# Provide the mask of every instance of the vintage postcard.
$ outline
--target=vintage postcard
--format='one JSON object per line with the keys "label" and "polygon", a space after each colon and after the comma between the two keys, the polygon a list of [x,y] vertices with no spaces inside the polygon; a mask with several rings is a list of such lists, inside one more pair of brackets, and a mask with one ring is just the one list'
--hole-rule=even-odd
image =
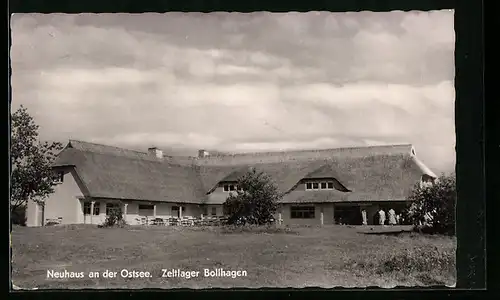
{"label": "vintage postcard", "polygon": [[13,14],[11,21],[11,155],[12,283],[17,289],[268,288],[338,287],[453,286],[456,281],[455,194],[454,46],[454,10],[433,11],[272,13],[268,12],[241,13],[45,14]]}

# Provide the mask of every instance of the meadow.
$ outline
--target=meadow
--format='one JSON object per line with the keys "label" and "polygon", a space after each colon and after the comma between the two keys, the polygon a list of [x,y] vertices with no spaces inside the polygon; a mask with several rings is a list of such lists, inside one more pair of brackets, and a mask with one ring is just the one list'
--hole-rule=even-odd
{"label": "meadow", "polygon": [[[88,225],[71,225],[34,228],[14,226],[11,235],[12,261],[12,283],[23,289],[75,289],[88,288],[93,289],[186,288],[201,289],[205,288],[316,287],[376,287],[450,285],[455,284],[455,238],[426,235],[408,232],[395,235],[371,234],[369,228],[338,226],[277,228],[273,227],[240,228],[224,227],[149,227],[133,226],[122,228],[99,228]],[[246,271],[246,276],[226,277],[204,277],[204,269],[222,269],[226,271]],[[166,271],[173,270],[200,272],[198,276],[168,277]],[[66,278],[55,278],[55,272],[66,272]],[[117,275],[111,278],[103,276],[113,272]],[[100,276],[90,279],[89,272]]]}

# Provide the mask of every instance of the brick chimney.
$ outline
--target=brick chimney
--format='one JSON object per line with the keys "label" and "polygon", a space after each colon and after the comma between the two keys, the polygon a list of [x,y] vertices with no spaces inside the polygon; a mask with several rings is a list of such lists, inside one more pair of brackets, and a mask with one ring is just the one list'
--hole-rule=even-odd
{"label": "brick chimney", "polygon": [[203,158],[209,156],[209,152],[203,149],[202,149],[198,151],[198,156],[199,158]]}
{"label": "brick chimney", "polygon": [[163,151],[159,149],[156,147],[150,147],[149,149],[148,147],[148,152],[151,156],[155,156],[157,158],[163,158]]}

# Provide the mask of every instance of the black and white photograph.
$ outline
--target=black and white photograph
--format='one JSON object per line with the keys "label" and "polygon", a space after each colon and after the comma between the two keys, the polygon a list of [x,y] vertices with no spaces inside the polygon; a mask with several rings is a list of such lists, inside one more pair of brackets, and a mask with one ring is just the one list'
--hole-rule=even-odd
{"label": "black and white photograph", "polygon": [[11,15],[10,190],[12,288],[19,290],[68,289],[162,289],[356,287],[454,287],[456,283],[456,254],[455,209],[456,200],[455,103],[455,37],[453,9],[428,11],[350,12],[210,12],[41,14],[27,13]]}

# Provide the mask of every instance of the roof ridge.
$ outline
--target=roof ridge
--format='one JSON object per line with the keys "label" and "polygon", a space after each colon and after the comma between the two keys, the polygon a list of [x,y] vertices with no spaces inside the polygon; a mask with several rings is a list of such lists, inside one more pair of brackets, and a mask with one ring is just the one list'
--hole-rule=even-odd
{"label": "roof ridge", "polygon": [[[107,144],[97,143],[84,141],[82,140],[71,139],[70,138],[69,143],[74,142],[85,144],[89,144],[91,145],[104,147],[111,148],[119,150],[123,150],[128,152],[132,152],[145,155],[148,155],[148,152],[131,149]],[[197,157],[193,156],[192,156],[170,155],[163,154],[163,158],[185,158],[194,159]],[[93,152],[95,151],[87,150],[86,151]]]}
{"label": "roof ridge", "polygon": [[[95,154],[99,155],[116,157],[125,158],[129,160],[147,161],[154,162],[160,164],[168,164],[173,166],[186,167],[190,167],[195,166],[194,164],[190,165],[185,165],[175,161],[171,161],[162,159],[157,159],[153,157],[137,157],[122,155],[114,153],[106,153],[98,152],[87,149],[80,149],[70,148],[76,151]],[[146,154],[147,156],[147,153],[143,153]]]}
{"label": "roof ridge", "polygon": [[[214,150],[216,153],[204,158],[217,157],[238,156],[251,155],[260,156],[268,154],[290,154],[294,153],[317,152],[323,152],[335,150],[340,151],[358,150],[365,149],[373,149],[405,147],[413,147],[413,143],[399,143],[397,144],[378,145],[366,146],[336,147],[337,148],[312,149],[299,149],[276,151],[250,152],[232,153],[222,152]],[[130,149],[106,144],[90,142],[74,139],[69,139],[69,143],[74,142],[93,145],[98,146],[102,146],[119,150],[123,150],[140,154],[148,155],[148,152]],[[164,157],[176,158],[179,157],[185,157],[178,155],[164,155]],[[190,158],[195,159],[199,157],[191,156],[185,156],[186,158]]]}
{"label": "roof ridge", "polygon": [[303,149],[275,151],[251,152],[232,153],[222,154],[217,153],[213,155],[210,155],[203,158],[217,157],[232,156],[255,155],[278,154],[302,153],[307,152],[319,152],[337,150],[346,150],[344,151],[352,150],[363,149],[386,148],[409,147],[413,147],[413,143],[402,143],[400,144],[374,145],[373,146],[339,147],[335,148],[313,149]]}
{"label": "roof ridge", "polygon": [[[115,146],[107,144],[97,143],[84,141],[82,140],[70,139],[68,143],[75,142],[86,144],[89,144],[97,146],[102,146],[117,149],[124,150],[132,152],[134,152],[142,154],[148,154],[147,152],[143,151],[135,150],[127,148]],[[91,150],[90,152],[92,152]]]}

